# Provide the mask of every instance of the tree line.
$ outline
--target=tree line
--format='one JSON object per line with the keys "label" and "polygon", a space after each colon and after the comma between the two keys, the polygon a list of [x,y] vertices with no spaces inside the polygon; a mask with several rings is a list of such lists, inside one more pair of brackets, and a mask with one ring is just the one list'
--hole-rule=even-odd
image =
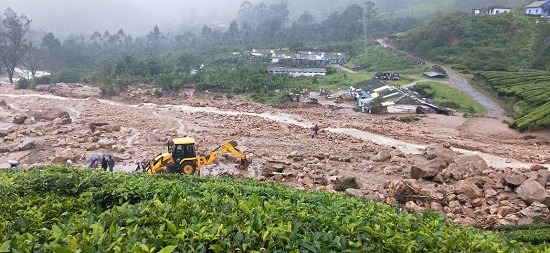
{"label": "tree line", "polygon": [[369,2],[363,5],[354,4],[349,6],[342,12],[334,12],[319,23],[310,12],[305,11],[295,22],[289,22],[288,4],[284,1],[268,5],[261,3],[255,5],[248,1],[243,1],[237,18],[226,27],[204,25],[200,32],[195,33],[190,31],[179,34],[164,33],[157,25],[147,35],[135,37],[126,33],[122,28],[117,31],[97,31],[90,35],[72,35],[62,40],[51,33],[42,34],[40,38],[35,31],[32,35],[28,33],[31,27],[31,20],[23,14],[19,15],[9,8],[4,13],[0,30],[0,56],[12,82],[14,67],[23,65],[34,74],[38,68],[55,72],[68,68],[76,68],[95,69],[109,58],[123,58],[128,56],[143,59],[154,57],[166,52],[175,52],[190,51],[205,56],[221,51],[235,51],[257,47],[284,47],[320,43],[324,44],[351,40],[363,37],[367,34],[372,35],[388,34],[393,32],[407,30],[420,22],[410,18],[393,19],[389,22],[380,18],[373,3]]}

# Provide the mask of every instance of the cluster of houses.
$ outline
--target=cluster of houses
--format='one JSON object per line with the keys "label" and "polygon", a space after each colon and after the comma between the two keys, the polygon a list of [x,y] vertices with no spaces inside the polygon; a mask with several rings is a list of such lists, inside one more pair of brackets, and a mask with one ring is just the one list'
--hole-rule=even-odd
{"label": "cluster of houses", "polygon": [[[531,3],[525,7],[525,14],[529,15],[542,17],[546,18],[550,17],[550,0],[544,1],[536,1]],[[488,8],[472,9],[473,14],[478,15],[492,15],[509,13],[513,10],[511,8],[501,7],[492,7]]]}
{"label": "cluster of houses", "polygon": [[[271,63],[277,63],[281,64],[285,62],[289,62],[303,64],[310,66],[332,64],[345,64],[348,60],[344,53],[334,52],[298,51],[292,54],[287,51],[268,50],[263,52],[259,50],[253,50],[249,56],[268,58]],[[267,67],[267,72],[274,74],[287,74],[294,77],[299,77],[303,76],[307,77],[320,76],[324,76],[327,72],[326,68],[300,68],[278,67]]]}
{"label": "cluster of houses", "polygon": [[280,63],[285,61],[303,63],[316,65],[337,64],[343,64],[347,63],[348,59],[344,53],[336,52],[327,52],[305,51],[299,51],[292,53],[282,50],[259,50],[253,49],[249,56],[268,58],[271,63]]}

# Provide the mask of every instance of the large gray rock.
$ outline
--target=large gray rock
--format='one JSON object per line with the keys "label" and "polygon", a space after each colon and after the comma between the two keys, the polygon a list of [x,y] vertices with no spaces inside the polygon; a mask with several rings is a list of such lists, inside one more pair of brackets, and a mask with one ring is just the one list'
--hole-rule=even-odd
{"label": "large gray rock", "polygon": [[386,150],[381,150],[383,151],[378,152],[378,154],[377,154],[373,157],[373,161],[378,162],[380,162],[388,160],[391,158],[391,154],[390,152]]}
{"label": "large gray rock", "polygon": [[550,197],[543,186],[542,186],[534,179],[527,179],[515,190],[519,197],[523,200],[529,204],[536,202],[542,203],[546,201],[547,203]]}
{"label": "large gray rock", "polygon": [[534,219],[540,219],[545,220],[549,218],[550,218],[550,212],[547,206],[537,202],[535,202],[528,207],[520,211],[521,215],[522,214],[529,219],[533,220]]}
{"label": "large gray rock", "polygon": [[502,179],[504,184],[511,187],[516,187],[521,185],[527,178],[525,175],[514,172],[509,172]]}
{"label": "large gray rock", "polygon": [[33,139],[29,138],[25,138],[18,146],[17,149],[20,151],[24,151],[32,149],[36,146]]}
{"label": "large gray rock", "polygon": [[529,178],[532,178],[536,180],[541,186],[545,186],[546,184],[550,182],[550,171],[546,170],[540,170],[536,171],[533,171],[529,173]]}
{"label": "large gray rock", "polygon": [[442,158],[436,158],[434,159],[429,161],[425,163],[418,164],[411,166],[411,174],[412,178],[417,179],[423,178],[424,179],[428,179],[432,178],[438,174],[441,171],[446,168],[447,164]]}
{"label": "large gray rock", "polygon": [[41,111],[35,112],[33,116],[37,121],[42,120],[51,121],[57,118],[70,118],[69,113],[59,108],[49,108]]}
{"label": "large gray rock", "polygon": [[104,139],[101,139],[97,142],[101,148],[110,148],[117,143],[115,142],[117,141],[110,139],[106,138],[102,138]]}
{"label": "large gray rock", "polygon": [[535,164],[531,166],[530,169],[532,171],[547,170],[548,170],[548,168],[540,164]]}
{"label": "large gray rock", "polygon": [[17,115],[19,116],[14,116],[13,121],[11,121],[15,124],[21,125],[25,123],[25,122],[28,117],[23,115]]}
{"label": "large gray rock", "polygon": [[364,193],[361,190],[352,188],[349,188],[345,190],[345,194],[348,196],[357,197],[364,197]]}
{"label": "large gray rock", "polygon": [[456,152],[455,152],[450,148],[440,144],[435,145],[427,146],[423,155],[428,159],[430,160],[434,159],[438,157],[442,159],[448,164],[452,163],[457,156]]}
{"label": "large gray rock", "polygon": [[457,163],[460,169],[469,173],[469,176],[474,175],[479,175],[485,170],[489,169],[487,163],[483,158],[478,155],[467,155],[465,156],[459,156],[455,159],[455,163]]}

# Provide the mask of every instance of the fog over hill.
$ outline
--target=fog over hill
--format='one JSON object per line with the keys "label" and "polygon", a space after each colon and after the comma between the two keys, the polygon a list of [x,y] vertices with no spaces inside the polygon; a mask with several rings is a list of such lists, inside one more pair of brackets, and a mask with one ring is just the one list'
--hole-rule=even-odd
{"label": "fog over hill", "polygon": [[163,32],[168,32],[183,29],[197,27],[217,21],[228,22],[237,16],[242,0],[204,0],[200,1],[190,0],[60,0],[1,0],[0,7],[2,13],[10,6],[17,14],[24,14],[32,21],[31,25],[33,29],[52,32],[57,36],[63,37],[72,34],[91,34],[95,31],[103,32],[107,30],[112,33],[118,31],[121,27],[128,34],[139,36],[143,35],[152,30],[155,25],[159,26]]}
{"label": "fog over hill", "polygon": [[[115,33],[121,28],[128,34],[135,36],[142,36],[150,32],[157,24],[163,33],[180,33],[184,31],[199,31],[204,24],[212,24],[218,22],[228,24],[238,16],[238,12],[243,0],[121,0],[1,0],[0,5],[0,11],[4,11],[7,7],[11,7],[17,14],[24,14],[32,20],[32,29],[52,32],[59,37],[64,37],[71,34],[91,35],[94,31]],[[429,18],[441,13],[457,11],[469,11],[473,8],[485,7],[498,5],[516,8],[524,5],[530,0],[370,0],[375,3],[379,13],[387,17],[412,16]],[[327,19],[330,14],[337,11],[341,12],[348,6],[354,4],[364,4],[367,0],[249,0],[252,4],[256,5],[263,1],[268,6],[273,3],[284,2],[288,3],[290,22],[306,11],[310,12],[318,22]]]}

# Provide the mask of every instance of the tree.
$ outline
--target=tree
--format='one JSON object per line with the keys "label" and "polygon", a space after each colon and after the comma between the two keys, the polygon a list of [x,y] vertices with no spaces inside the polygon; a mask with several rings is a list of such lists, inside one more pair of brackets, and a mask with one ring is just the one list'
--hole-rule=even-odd
{"label": "tree", "polygon": [[232,21],[228,29],[225,33],[225,40],[227,44],[232,45],[236,43],[239,39],[240,36],[238,35],[240,34],[237,21],[235,20],[233,21]]}
{"label": "tree", "polygon": [[57,69],[58,64],[56,64],[58,58],[61,50],[61,42],[51,33],[47,33],[42,39],[41,46],[44,51],[46,60],[45,60],[47,69],[51,71]]}
{"label": "tree", "polygon": [[1,60],[7,70],[10,83],[13,83],[13,77],[15,69],[24,57],[26,53],[26,49],[28,49],[30,44],[24,37],[27,31],[29,30],[31,21],[24,15],[18,16],[11,8],[7,8],[4,14],[5,18],[2,21],[0,27],[0,54]]}
{"label": "tree", "polygon": [[22,61],[23,66],[25,66],[31,73],[32,77],[34,77],[44,57],[44,51],[41,49],[32,45],[32,42],[28,50],[26,50],[26,54]]}

